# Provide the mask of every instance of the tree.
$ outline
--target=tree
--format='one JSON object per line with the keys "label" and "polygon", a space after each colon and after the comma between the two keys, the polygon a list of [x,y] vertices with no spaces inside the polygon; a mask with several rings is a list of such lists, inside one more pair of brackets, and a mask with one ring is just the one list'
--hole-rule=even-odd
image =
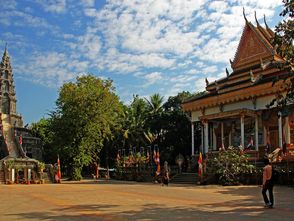
{"label": "tree", "polygon": [[161,150],[163,151],[162,156],[168,156],[170,163],[180,153],[185,156],[190,154],[191,128],[189,119],[183,111],[181,107],[182,102],[186,99],[191,96],[191,93],[183,91],[179,93],[175,96],[170,96],[167,101],[163,105],[163,109],[164,111],[161,118],[161,125],[163,133],[164,138],[160,146],[165,147]]}
{"label": "tree", "polygon": [[146,99],[146,100],[148,104],[148,109],[150,114],[159,114],[162,110],[163,101],[164,97],[160,96],[161,95],[157,93],[152,95],[151,95],[149,99],[150,100]]}
{"label": "tree", "polygon": [[34,123],[31,124],[29,128],[34,136],[35,136],[41,139],[42,141],[44,153],[44,158],[45,162],[51,163],[55,161],[58,153],[58,150],[54,147],[56,146],[52,145],[54,138],[54,131],[52,128],[52,118],[41,118],[38,122]]}
{"label": "tree", "polygon": [[242,153],[239,149],[229,148],[228,150],[221,152],[217,153],[216,155],[212,155],[208,161],[207,169],[209,172],[209,174],[217,175],[218,177],[218,182],[223,185],[236,185],[240,183],[240,179],[241,175],[254,173],[256,170],[255,166],[249,163],[246,155]]}
{"label": "tree", "polygon": [[113,138],[113,130],[120,122],[119,120],[122,113],[122,105],[116,94],[111,80],[103,80],[90,75],[78,77],[76,83],[67,83],[62,86],[60,90],[59,97],[56,102],[57,109],[53,116],[54,122],[53,127],[56,131],[55,136],[55,141],[67,159],[70,171],[71,178],[77,180],[81,179],[81,171],[83,167],[98,160],[99,160],[99,154],[106,140]]}
{"label": "tree", "polygon": [[294,19],[293,21],[294,15],[294,1],[292,0],[283,0],[284,6],[284,8],[280,15],[286,18],[276,26],[275,31],[275,35],[274,44],[278,46],[277,48],[277,52],[289,63],[293,65],[294,63]]}
{"label": "tree", "polygon": [[284,74],[273,81],[273,85],[280,80],[284,80],[284,85],[287,90],[286,96],[281,95],[277,98],[272,101],[268,106],[269,107],[275,104],[283,111],[286,105],[294,102],[294,70],[293,66],[294,62],[294,19],[293,21],[294,13],[294,0],[283,0],[284,8],[280,15],[284,17],[284,20],[277,25],[275,29],[275,37],[273,40],[273,45],[275,45],[276,50],[279,55],[283,58],[284,62],[280,62],[276,63],[277,68],[282,69],[280,70],[285,70],[285,74]]}
{"label": "tree", "polygon": [[132,103],[127,107],[125,107],[125,117],[123,134],[124,136],[124,142],[123,146],[126,148],[130,148],[136,146],[144,145],[146,141],[143,133],[147,131],[146,126],[147,108],[147,104],[144,99],[140,98],[137,94],[133,99]]}

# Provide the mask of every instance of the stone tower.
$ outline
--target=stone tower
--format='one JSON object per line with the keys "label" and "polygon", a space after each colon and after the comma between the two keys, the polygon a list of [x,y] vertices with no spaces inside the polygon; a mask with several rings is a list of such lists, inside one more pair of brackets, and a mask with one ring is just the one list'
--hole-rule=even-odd
{"label": "stone tower", "polygon": [[0,100],[1,108],[0,110],[1,114],[6,114],[10,115],[10,122],[13,126],[22,127],[23,125],[22,117],[16,113],[16,101],[17,103],[16,96],[12,69],[10,61],[10,57],[8,53],[7,46],[6,46],[3,54],[2,59],[0,66]]}

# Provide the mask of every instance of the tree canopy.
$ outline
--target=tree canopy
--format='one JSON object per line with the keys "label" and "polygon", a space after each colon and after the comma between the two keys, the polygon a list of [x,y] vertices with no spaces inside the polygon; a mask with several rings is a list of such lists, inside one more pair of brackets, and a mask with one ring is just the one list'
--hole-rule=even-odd
{"label": "tree canopy", "polygon": [[118,125],[120,123],[119,119],[123,112],[122,105],[118,97],[115,93],[111,80],[103,80],[90,75],[78,77],[76,83],[67,83],[62,86],[56,103],[57,107],[56,111],[53,116],[53,127],[55,130],[55,142],[67,158],[72,179],[80,179],[82,167],[100,159],[99,158],[99,154],[105,141],[112,139],[113,131]]}

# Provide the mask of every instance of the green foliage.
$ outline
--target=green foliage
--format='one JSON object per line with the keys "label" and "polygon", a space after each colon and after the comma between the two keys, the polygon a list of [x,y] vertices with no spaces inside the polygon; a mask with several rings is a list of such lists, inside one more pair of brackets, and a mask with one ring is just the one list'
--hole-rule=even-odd
{"label": "green foliage", "polygon": [[294,35],[294,1],[292,0],[283,0],[284,5],[284,9],[283,10],[280,14],[281,17],[282,15],[285,19],[277,25],[275,31],[276,31],[276,35],[274,41],[275,45],[278,45],[277,50],[278,53],[287,61],[293,65],[294,61],[294,39],[293,41]]}
{"label": "green foliage", "polygon": [[52,118],[41,118],[39,121],[30,125],[30,129],[34,135],[42,140],[44,153],[44,158],[45,162],[51,163],[55,161],[58,153],[57,146],[53,145],[55,137],[55,130],[52,123]]}
{"label": "green foliage", "polygon": [[136,95],[133,99],[132,103],[127,107],[125,107],[125,116],[123,124],[123,128],[122,132],[123,136],[123,140],[122,144],[125,148],[129,148],[135,146],[140,146],[144,145],[146,141],[145,138],[144,132],[146,132],[147,131],[146,126],[147,108],[147,104],[145,100]]}
{"label": "green foliage", "polygon": [[70,175],[73,180],[81,180],[81,175],[82,167],[99,160],[99,154],[107,140],[111,140],[115,129],[118,127],[120,117],[122,114],[122,105],[114,92],[114,89],[110,80],[103,80],[90,75],[78,77],[76,83],[66,83],[61,87],[59,97],[56,103],[57,105],[57,111],[51,115],[53,121],[52,128],[55,132],[54,141],[59,147],[60,152],[69,167]]}
{"label": "green foliage", "polygon": [[240,179],[240,175],[245,174],[252,173],[256,171],[255,166],[250,164],[247,159],[247,156],[240,151],[239,149],[231,147],[230,147],[225,151],[220,152],[214,156],[210,156],[207,167],[208,171],[208,173],[217,175],[219,179],[219,183],[223,185],[235,185],[239,184]]}
{"label": "green foliage", "polygon": [[278,77],[273,81],[273,85],[280,80],[283,80],[284,85],[283,85],[286,90],[286,95],[281,95],[275,99],[273,99],[271,103],[266,106],[270,107],[275,104],[283,111],[287,105],[294,102],[294,78],[293,80],[294,70],[293,66],[294,62],[294,19],[293,21],[294,13],[294,0],[283,0],[284,6],[283,11],[279,14],[285,18],[275,27],[275,37],[273,40],[273,45],[275,45],[276,50],[279,55],[283,58],[283,62],[276,62],[275,66],[286,73]]}
{"label": "green foliage", "polygon": [[40,169],[40,171],[45,169],[45,163],[40,161],[38,161],[37,165],[39,171]]}
{"label": "green foliage", "polygon": [[9,161],[5,161],[5,163],[8,169],[12,169],[14,167],[15,163],[15,161],[13,160],[7,160]]}

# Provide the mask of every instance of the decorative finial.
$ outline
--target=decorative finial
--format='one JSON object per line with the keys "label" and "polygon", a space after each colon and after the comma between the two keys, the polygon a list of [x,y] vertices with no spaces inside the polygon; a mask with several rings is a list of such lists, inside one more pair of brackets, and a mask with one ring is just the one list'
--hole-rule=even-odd
{"label": "decorative finial", "polygon": [[245,8],[243,6],[243,15],[246,22],[247,24],[248,22],[248,21],[245,14]]}
{"label": "decorative finial", "polygon": [[256,79],[255,80],[254,75],[251,69],[250,68],[250,72],[249,75],[250,73],[251,82],[254,83]]}
{"label": "decorative finial", "polygon": [[233,62],[230,58],[229,61],[232,67]]}
{"label": "decorative finial", "polygon": [[265,23],[267,30],[269,28],[267,24],[265,14],[264,15],[264,23]]}
{"label": "decorative finial", "polygon": [[255,10],[254,12],[255,18],[257,26],[261,26],[260,25],[257,19],[256,12]]}
{"label": "decorative finial", "polygon": [[210,85],[209,84],[209,82],[207,78],[205,78],[206,86]]}
{"label": "decorative finial", "polygon": [[226,74],[228,78],[230,74],[229,73],[228,69],[226,67]]}
{"label": "decorative finial", "polygon": [[262,58],[260,58],[260,66],[262,70],[264,70],[269,66],[271,62],[269,61],[268,61],[264,63]]}

